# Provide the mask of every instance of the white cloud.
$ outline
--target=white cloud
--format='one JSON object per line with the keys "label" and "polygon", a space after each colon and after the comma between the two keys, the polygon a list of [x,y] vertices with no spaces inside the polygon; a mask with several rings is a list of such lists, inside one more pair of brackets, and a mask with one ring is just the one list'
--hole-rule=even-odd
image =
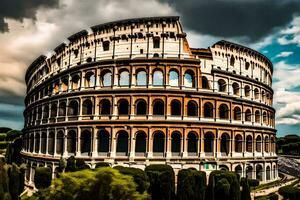
{"label": "white cloud", "polygon": [[292,44],[296,44],[296,45],[300,46],[300,17],[295,17],[291,23],[291,24],[292,25],[285,29],[280,32],[281,36],[277,39],[278,43],[282,45]]}
{"label": "white cloud", "polygon": [[285,51],[283,52],[282,52],[276,55],[275,57],[278,58],[282,58],[287,57],[293,54],[294,52]]}

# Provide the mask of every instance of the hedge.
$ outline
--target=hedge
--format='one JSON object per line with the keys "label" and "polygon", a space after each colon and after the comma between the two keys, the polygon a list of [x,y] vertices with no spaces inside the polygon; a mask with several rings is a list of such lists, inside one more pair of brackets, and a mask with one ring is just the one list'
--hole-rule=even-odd
{"label": "hedge", "polygon": [[178,172],[177,181],[177,199],[180,200],[204,200],[205,196],[206,182],[206,176],[205,172],[198,171],[194,169],[183,169]]}
{"label": "hedge", "polygon": [[206,192],[207,194],[205,198],[206,200],[215,199],[223,199],[240,200],[240,185],[239,181],[235,172],[223,171],[216,170],[211,172],[209,177],[209,181]]}
{"label": "hedge", "polygon": [[171,200],[175,199],[175,175],[172,167],[168,165],[164,165],[154,164],[155,165],[150,165],[145,168],[145,171],[148,177],[150,182],[150,186],[147,192],[151,195],[152,199],[158,199]]}
{"label": "hedge", "polygon": [[41,189],[47,188],[48,187],[51,185],[52,178],[52,174],[50,169],[46,167],[37,167],[35,170],[34,181],[36,188]]}
{"label": "hedge", "polygon": [[0,149],[6,149],[8,144],[6,141],[0,141]]}
{"label": "hedge", "polygon": [[113,168],[117,169],[121,174],[132,176],[134,180],[134,181],[137,185],[137,189],[136,190],[141,194],[143,194],[148,188],[150,184],[148,178],[146,174],[143,170],[137,168],[125,167],[121,166],[117,166]]}
{"label": "hedge", "polygon": [[300,189],[296,187],[294,187],[290,185],[286,186],[284,186],[279,188],[278,193],[284,197],[284,199],[295,200],[299,200],[300,198]]}
{"label": "hedge", "polygon": [[5,141],[6,139],[6,133],[0,133],[0,141]]}

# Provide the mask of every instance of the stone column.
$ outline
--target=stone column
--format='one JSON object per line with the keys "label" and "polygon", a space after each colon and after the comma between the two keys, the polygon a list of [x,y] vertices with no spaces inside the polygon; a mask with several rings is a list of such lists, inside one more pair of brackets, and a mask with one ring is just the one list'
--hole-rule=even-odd
{"label": "stone column", "polygon": [[77,132],[76,136],[77,135],[76,150],[75,156],[80,156],[81,154],[81,150],[80,139],[81,135],[81,131],[78,127]]}
{"label": "stone column", "polygon": [[132,130],[132,127],[130,127],[130,133],[129,137],[130,143],[130,150],[129,154],[130,158],[131,159],[133,160],[135,156],[135,144],[136,142],[134,134]]}
{"label": "stone column", "polygon": [[165,147],[166,152],[166,156],[167,158],[171,158],[172,157],[172,153],[171,148],[172,141],[169,129],[167,127],[166,134],[166,139],[165,143],[166,149]]}
{"label": "stone column", "polygon": [[68,157],[67,144],[68,146],[67,141],[67,137],[68,135],[67,130],[65,127],[64,134],[64,139],[63,137],[64,140],[63,145],[64,143],[63,148],[63,157],[66,158]]}
{"label": "stone column", "polygon": [[116,155],[116,135],[114,127],[112,130],[111,139],[111,150],[110,154],[113,159]]}
{"label": "stone column", "polygon": [[182,135],[183,133],[181,140],[181,145],[182,157],[188,157],[188,141],[187,132],[184,128]]}
{"label": "stone column", "polygon": [[48,151],[49,141],[49,131],[47,128],[46,133],[46,155],[48,155]]}

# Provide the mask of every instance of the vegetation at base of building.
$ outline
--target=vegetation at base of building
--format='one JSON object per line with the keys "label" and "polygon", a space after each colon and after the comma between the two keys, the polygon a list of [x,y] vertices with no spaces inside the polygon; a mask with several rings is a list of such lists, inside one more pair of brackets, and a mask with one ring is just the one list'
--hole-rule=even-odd
{"label": "vegetation at base of building", "polygon": [[205,199],[208,200],[214,199],[233,200],[240,200],[241,196],[240,195],[240,185],[238,177],[236,173],[235,172],[221,171],[217,170],[211,172],[209,178],[208,186],[207,186]]}
{"label": "vegetation at base of building", "polygon": [[148,192],[151,195],[152,199],[156,199],[171,200],[175,199],[175,175],[172,167],[168,165],[167,165],[153,164],[155,165],[150,165],[145,168],[145,171],[149,179],[150,185]]}
{"label": "vegetation at base of building", "polygon": [[194,169],[183,169],[178,172],[177,181],[177,192],[176,199],[179,200],[203,200],[205,199],[206,179],[206,173],[201,171],[198,171]]}
{"label": "vegetation at base of building", "polygon": [[7,147],[5,156],[6,162],[6,163],[10,164],[15,163],[20,165],[21,163],[22,165],[22,158],[20,153],[22,149],[22,139],[20,138],[18,138],[13,141],[14,142],[9,143]]}
{"label": "vegetation at base of building", "polygon": [[67,159],[67,161],[66,168],[64,170],[67,172],[73,172],[85,169],[89,169],[90,167],[85,163],[84,159],[80,159],[76,158],[73,156],[72,156]]}
{"label": "vegetation at base of building", "polygon": [[95,168],[108,167],[110,166],[110,164],[106,162],[98,162],[97,164],[96,162]]}
{"label": "vegetation at base of building", "polygon": [[103,167],[94,170],[90,170],[86,169],[80,171],[64,173],[58,178],[54,180],[52,186],[46,189],[40,190],[32,196],[26,198],[32,200],[84,200],[88,198],[90,200],[128,200],[126,199],[138,200],[149,199],[149,195],[145,192],[141,194],[136,190],[137,186],[132,177],[121,173],[117,170],[109,167]]}
{"label": "vegetation at base of building", "polygon": [[8,144],[12,142],[13,140],[21,135],[21,132],[17,130],[13,130],[9,128],[5,127],[0,127],[0,154],[6,153],[5,152],[5,151],[7,148]]}
{"label": "vegetation at base of building", "polygon": [[242,179],[240,183],[242,187],[241,195],[241,199],[244,200],[251,200],[250,192],[250,188],[248,179],[247,178],[243,178],[245,179]]}
{"label": "vegetation at base of building", "polygon": [[23,166],[19,167],[15,164],[10,165],[2,162],[0,162],[0,199],[3,200],[18,200],[20,195],[24,189],[24,177],[25,169]]}
{"label": "vegetation at base of building", "polygon": [[300,137],[297,135],[286,135],[286,136],[279,138],[278,137],[276,142],[277,148],[277,150],[278,154],[291,155],[295,155],[300,156]]}
{"label": "vegetation at base of building", "polygon": [[52,173],[50,169],[46,167],[37,167],[35,170],[35,174],[34,179],[35,187],[38,189],[43,189],[49,187],[51,185],[52,177]]}
{"label": "vegetation at base of building", "polygon": [[299,200],[300,198],[300,188],[296,187],[293,185],[287,185],[289,186],[284,186],[279,188],[278,193],[282,196],[283,196],[284,199],[295,200]]}
{"label": "vegetation at base of building", "polygon": [[263,196],[257,197],[255,197],[255,200],[278,200],[279,197],[278,194],[274,193],[271,193],[271,194]]}
{"label": "vegetation at base of building", "polygon": [[113,167],[116,169],[122,174],[132,176],[134,180],[134,181],[137,185],[137,191],[141,194],[142,194],[148,190],[150,184],[149,183],[148,178],[145,172],[145,171],[142,170],[137,168],[127,167],[119,166]]}

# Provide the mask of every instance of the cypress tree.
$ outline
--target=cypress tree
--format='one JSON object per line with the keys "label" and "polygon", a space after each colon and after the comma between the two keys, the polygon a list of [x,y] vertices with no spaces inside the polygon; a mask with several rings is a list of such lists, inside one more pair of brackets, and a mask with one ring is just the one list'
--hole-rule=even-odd
{"label": "cypress tree", "polygon": [[241,182],[242,186],[241,199],[244,200],[251,200],[250,191],[249,185],[248,183],[248,179],[246,178],[242,181]]}

